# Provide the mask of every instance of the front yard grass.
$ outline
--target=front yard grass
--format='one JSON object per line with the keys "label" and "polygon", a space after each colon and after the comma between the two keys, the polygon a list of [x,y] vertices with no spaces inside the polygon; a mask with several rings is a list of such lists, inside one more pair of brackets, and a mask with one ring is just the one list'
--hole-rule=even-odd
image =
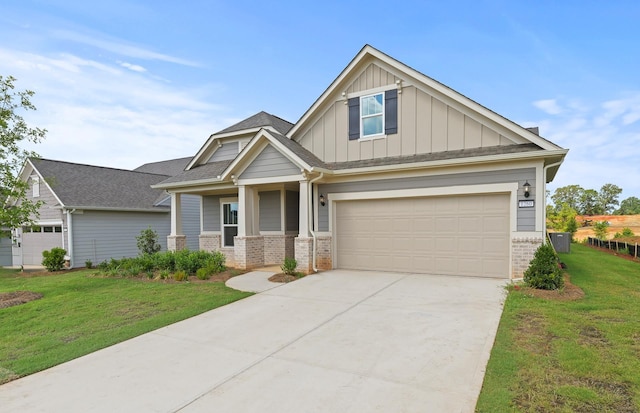
{"label": "front yard grass", "polygon": [[510,289],[476,409],[482,412],[640,412],[640,264],[626,260],[581,245],[571,244],[571,254],[560,254],[573,283],[584,290],[585,297],[575,301],[557,301],[531,297],[523,290]]}
{"label": "front yard grass", "polygon": [[252,294],[229,289],[222,282],[196,283],[172,283],[152,282],[122,278],[107,278],[90,276],[96,271],[90,270],[41,276],[24,276],[14,270],[0,269],[0,292],[29,291],[44,294],[41,299],[11,307],[0,309],[0,384],[50,367],[229,303]]}

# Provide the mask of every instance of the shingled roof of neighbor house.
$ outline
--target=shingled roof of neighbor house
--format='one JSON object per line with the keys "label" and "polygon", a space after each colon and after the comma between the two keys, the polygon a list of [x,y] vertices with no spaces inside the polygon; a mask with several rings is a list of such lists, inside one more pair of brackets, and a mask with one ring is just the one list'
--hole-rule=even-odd
{"label": "shingled roof of neighbor house", "polygon": [[191,156],[187,157],[156,162],[147,163],[140,166],[134,169],[134,171],[148,173],[164,175],[170,176],[174,176],[179,174],[184,171],[188,163],[191,161],[192,157]]}
{"label": "shingled roof of neighbor house", "polygon": [[154,189],[150,186],[170,177],[165,175],[140,172],[45,159],[30,158],[29,160],[65,207],[92,209],[136,210],[155,211],[168,211],[168,207],[154,206],[156,202],[163,197],[164,191],[159,189]]}
{"label": "shingled roof of neighbor house", "polygon": [[226,128],[214,134],[215,135],[262,127],[266,127],[271,126],[278,132],[284,135],[293,127],[292,123],[263,111],[262,111],[248,118]]}

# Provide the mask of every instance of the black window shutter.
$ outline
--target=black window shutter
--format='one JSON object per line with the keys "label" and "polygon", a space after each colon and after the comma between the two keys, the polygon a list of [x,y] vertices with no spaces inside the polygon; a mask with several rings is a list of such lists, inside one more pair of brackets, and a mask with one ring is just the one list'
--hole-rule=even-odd
{"label": "black window shutter", "polygon": [[397,89],[392,89],[385,92],[385,134],[396,134],[397,132]]}
{"label": "black window shutter", "polygon": [[359,139],[360,135],[360,107],[359,109],[360,97],[348,99],[348,106],[349,114],[348,112],[349,132],[349,140],[355,140]]}

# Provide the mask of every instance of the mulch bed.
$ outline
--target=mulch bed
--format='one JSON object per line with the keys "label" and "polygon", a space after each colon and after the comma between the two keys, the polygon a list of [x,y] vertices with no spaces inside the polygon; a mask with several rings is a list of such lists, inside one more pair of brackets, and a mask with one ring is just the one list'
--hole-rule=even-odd
{"label": "mulch bed", "polygon": [[584,291],[579,287],[571,283],[569,275],[565,273],[564,278],[564,288],[559,290],[547,290],[537,289],[525,286],[520,286],[516,285],[514,288],[521,291],[526,294],[539,298],[550,300],[565,301],[571,301],[580,299],[585,296]]}
{"label": "mulch bed", "polygon": [[278,273],[268,278],[269,281],[279,283],[286,283],[297,280],[300,277],[297,277],[293,275],[289,275],[282,273]]}
{"label": "mulch bed", "polygon": [[22,304],[35,300],[42,298],[43,296],[42,294],[28,291],[17,291],[11,292],[0,293],[0,309]]}

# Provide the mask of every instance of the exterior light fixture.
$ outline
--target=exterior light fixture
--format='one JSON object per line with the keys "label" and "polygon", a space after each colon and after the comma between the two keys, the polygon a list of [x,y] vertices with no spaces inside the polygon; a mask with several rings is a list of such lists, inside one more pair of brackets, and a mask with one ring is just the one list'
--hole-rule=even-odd
{"label": "exterior light fixture", "polygon": [[527,198],[530,196],[530,185],[527,180],[523,186],[524,192],[524,197]]}
{"label": "exterior light fixture", "polygon": [[320,204],[323,206],[325,206],[326,202],[325,201],[324,195],[320,194],[319,199]]}

